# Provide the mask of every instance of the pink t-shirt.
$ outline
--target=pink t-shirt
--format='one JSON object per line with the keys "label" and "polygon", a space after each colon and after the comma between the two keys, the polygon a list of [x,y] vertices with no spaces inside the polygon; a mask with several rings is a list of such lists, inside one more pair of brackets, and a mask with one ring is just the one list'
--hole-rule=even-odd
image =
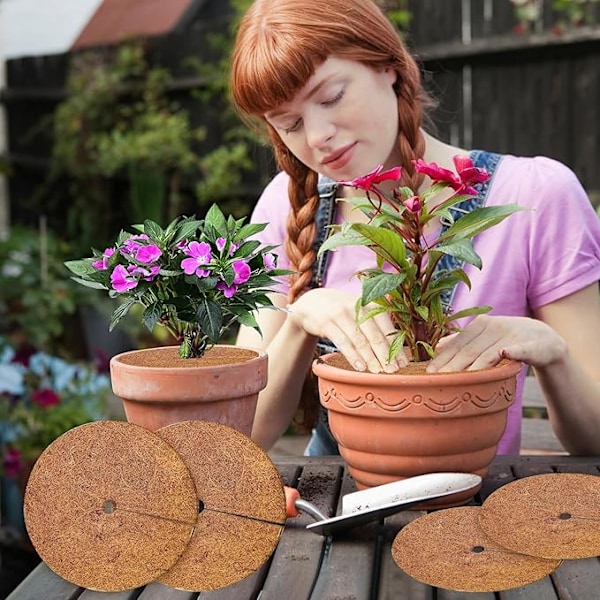
{"label": "pink t-shirt", "polygon": [[[482,260],[483,270],[465,264],[465,270],[471,280],[471,290],[461,284],[456,290],[452,304],[454,311],[481,305],[493,306],[492,315],[531,316],[532,310],[565,297],[600,280],[600,221],[579,181],[570,169],[557,161],[544,157],[527,158],[505,155],[497,166],[488,191],[486,205],[518,204],[533,209],[513,214],[500,224],[478,235],[474,240],[475,248]],[[280,245],[278,267],[289,268],[289,262],[283,244],[286,234],[286,221],[290,209],[287,188],[289,177],[281,172],[267,185],[252,214],[252,222],[268,222],[269,226],[258,237],[264,243]],[[360,294],[360,283],[354,274],[358,271],[375,266],[375,255],[369,248],[347,246],[330,253],[324,286]],[[523,381],[527,370],[525,366],[518,379],[517,400],[509,410],[508,425],[498,449],[499,454],[518,454],[520,449]],[[287,294],[287,283],[283,278],[276,291]]]}

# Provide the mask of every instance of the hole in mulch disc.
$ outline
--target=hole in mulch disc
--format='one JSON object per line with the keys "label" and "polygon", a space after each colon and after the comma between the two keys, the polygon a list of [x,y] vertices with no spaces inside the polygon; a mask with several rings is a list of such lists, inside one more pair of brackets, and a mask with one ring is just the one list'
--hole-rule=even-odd
{"label": "hole in mulch disc", "polygon": [[115,511],[116,505],[116,503],[112,500],[108,499],[104,502],[103,509],[105,514],[111,514]]}
{"label": "hole in mulch disc", "polygon": [[198,499],[198,512],[199,514],[203,512],[205,508],[204,502],[200,499]]}
{"label": "hole in mulch disc", "polygon": [[572,518],[572,516],[570,513],[566,512],[559,514],[559,519],[564,520],[568,520]]}
{"label": "hole in mulch disc", "polygon": [[472,547],[471,551],[474,553],[481,553],[485,551],[485,548],[482,546],[479,545]]}

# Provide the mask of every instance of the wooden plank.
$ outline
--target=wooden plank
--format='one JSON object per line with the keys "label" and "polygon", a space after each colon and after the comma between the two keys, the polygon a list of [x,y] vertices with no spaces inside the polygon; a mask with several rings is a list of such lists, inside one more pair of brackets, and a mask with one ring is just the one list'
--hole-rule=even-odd
{"label": "wooden plank", "polygon": [[600,561],[597,557],[595,558],[572,560],[564,561],[557,569],[552,576],[555,585],[560,599],[580,599],[585,600],[598,598],[599,593],[598,590],[600,579]]}
{"label": "wooden plank", "polygon": [[394,561],[391,552],[392,544],[398,532],[407,524],[425,514],[425,511],[404,511],[386,519],[381,554],[381,564],[379,576],[379,589],[378,600],[431,600],[432,592],[430,587],[406,574]]}
{"label": "wooden plank", "polygon": [[499,593],[499,599],[504,600],[559,600],[552,582],[551,576],[548,576],[538,581],[528,585],[516,588]]}
{"label": "wooden plank", "polygon": [[175,589],[164,585],[157,582],[153,582],[146,586],[140,595],[136,600],[195,600],[198,595],[196,592],[189,592]]}
{"label": "wooden plank", "polygon": [[[318,580],[313,591],[313,597],[323,600],[336,600],[340,598],[352,598],[358,600],[369,600],[371,596],[371,590],[374,572],[378,571],[376,546],[377,540],[378,522],[359,528],[354,528],[345,532],[339,532],[333,538],[325,555]],[[353,480],[345,470],[342,482],[340,496],[338,502],[336,514],[341,514],[342,506],[342,495],[356,491],[356,486]]]}
{"label": "wooden plank", "polygon": [[546,409],[547,405],[546,400],[538,380],[533,376],[526,376],[524,383],[522,404],[523,408],[539,408]]}
{"label": "wooden plank", "polygon": [[[288,521],[272,558],[268,577],[260,596],[260,600],[309,600],[317,577],[320,571],[327,538],[306,530],[306,525],[315,521],[311,516],[302,513],[297,517]],[[307,464],[302,469],[297,486],[302,498],[313,503],[326,515],[332,516],[336,508],[342,474],[341,462],[307,460]],[[284,461],[277,458],[278,466],[281,472]],[[296,465],[299,457],[295,457]]]}
{"label": "wooden plank", "polygon": [[7,598],[7,600],[39,600],[48,598],[54,600],[73,600],[79,597],[82,588],[65,580],[57,575],[43,563],[40,563],[30,574],[26,579],[22,581],[19,585]]}

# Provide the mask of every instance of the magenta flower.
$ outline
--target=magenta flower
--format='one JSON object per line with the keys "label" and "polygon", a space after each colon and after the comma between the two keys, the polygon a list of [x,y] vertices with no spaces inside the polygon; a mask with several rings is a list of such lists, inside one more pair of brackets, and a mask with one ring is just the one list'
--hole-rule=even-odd
{"label": "magenta flower", "polygon": [[102,255],[102,259],[93,262],[92,265],[95,269],[100,270],[107,270],[108,268],[109,259],[113,256],[115,251],[111,246],[110,248],[106,248]]}
{"label": "magenta flower", "polygon": [[16,448],[9,448],[4,455],[3,460],[3,466],[6,476],[12,478],[16,478],[19,474],[23,468],[24,464],[22,459],[21,452]]}
{"label": "magenta flower", "polygon": [[139,235],[133,235],[126,240],[121,248],[121,253],[126,254],[135,255],[138,249],[141,245],[138,240],[142,240],[145,241],[149,239],[146,234],[141,234]]}
{"label": "magenta flower", "polygon": [[383,171],[383,165],[380,165],[372,171],[365,175],[350,181],[338,181],[340,185],[350,186],[359,189],[370,190],[372,186],[387,180],[399,181],[401,177],[402,171],[400,165],[389,170]]}
{"label": "magenta flower", "polygon": [[155,245],[140,245],[136,250],[134,255],[136,260],[144,264],[152,263],[158,260],[162,254],[161,250]]}
{"label": "magenta flower", "polygon": [[404,206],[412,213],[417,215],[420,214],[423,208],[423,203],[420,197],[415,195],[407,199],[403,202]]}
{"label": "magenta flower", "polygon": [[233,261],[233,268],[235,275],[233,283],[238,285],[247,282],[250,277],[251,273],[251,269],[247,263],[241,260]]}
{"label": "magenta flower", "polygon": [[131,275],[129,271],[122,265],[117,265],[111,274],[110,278],[113,289],[120,293],[124,293],[134,288],[138,285],[138,278]]}
{"label": "magenta flower", "polygon": [[160,272],[160,265],[152,265],[148,268],[137,266],[131,265],[128,270],[131,276],[136,276],[139,281],[140,278],[146,281],[153,281]]}
{"label": "magenta flower", "polygon": [[223,295],[227,298],[231,298],[235,294],[237,290],[237,286],[235,283],[230,286],[223,281],[219,281],[216,285],[216,289],[218,289],[223,292]]}
{"label": "magenta flower", "polygon": [[32,393],[32,400],[39,405],[46,408],[60,404],[60,397],[54,390],[47,388],[42,388],[37,390]]}
{"label": "magenta flower", "polygon": [[217,245],[216,246],[220,253],[222,252],[225,246],[227,240],[225,238],[221,237],[218,237],[215,243]]}
{"label": "magenta flower", "polygon": [[275,257],[274,255],[270,253],[266,253],[263,257],[263,264],[265,268],[266,271],[271,271],[275,269],[276,267],[276,262]]}
{"label": "magenta flower", "polygon": [[209,264],[212,259],[211,247],[208,243],[192,241],[184,250],[184,252],[189,258],[182,259],[181,267],[187,275],[195,274],[199,277],[206,277],[210,272],[202,266]]}

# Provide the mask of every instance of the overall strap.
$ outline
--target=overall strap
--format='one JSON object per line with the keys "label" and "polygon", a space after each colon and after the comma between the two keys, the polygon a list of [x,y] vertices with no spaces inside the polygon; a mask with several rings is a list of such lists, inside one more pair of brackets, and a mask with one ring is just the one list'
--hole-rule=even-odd
{"label": "overall strap", "polygon": [[335,217],[335,200],[338,187],[334,180],[320,175],[318,184],[319,202],[319,206],[315,218],[317,234],[314,244],[314,250],[317,257],[313,270],[313,274],[309,286],[310,288],[321,287],[326,273],[328,256],[328,250],[318,256],[318,251],[328,235],[329,231],[328,227],[333,224]]}
{"label": "overall strap", "polygon": [[[486,182],[475,186],[478,191],[478,195],[474,197],[466,199],[449,209],[450,212],[455,222],[468,213],[485,205],[490,185],[496,168],[502,157],[500,154],[478,150],[474,150],[470,152],[470,157],[475,167],[483,168],[488,172],[490,176]],[[459,259],[448,254],[444,254],[436,265],[435,274],[444,271],[450,271],[461,268],[462,264]],[[442,292],[441,299],[443,307],[450,311],[456,287],[451,289],[447,289]],[[440,235],[446,231],[452,223],[442,221],[442,227]]]}

